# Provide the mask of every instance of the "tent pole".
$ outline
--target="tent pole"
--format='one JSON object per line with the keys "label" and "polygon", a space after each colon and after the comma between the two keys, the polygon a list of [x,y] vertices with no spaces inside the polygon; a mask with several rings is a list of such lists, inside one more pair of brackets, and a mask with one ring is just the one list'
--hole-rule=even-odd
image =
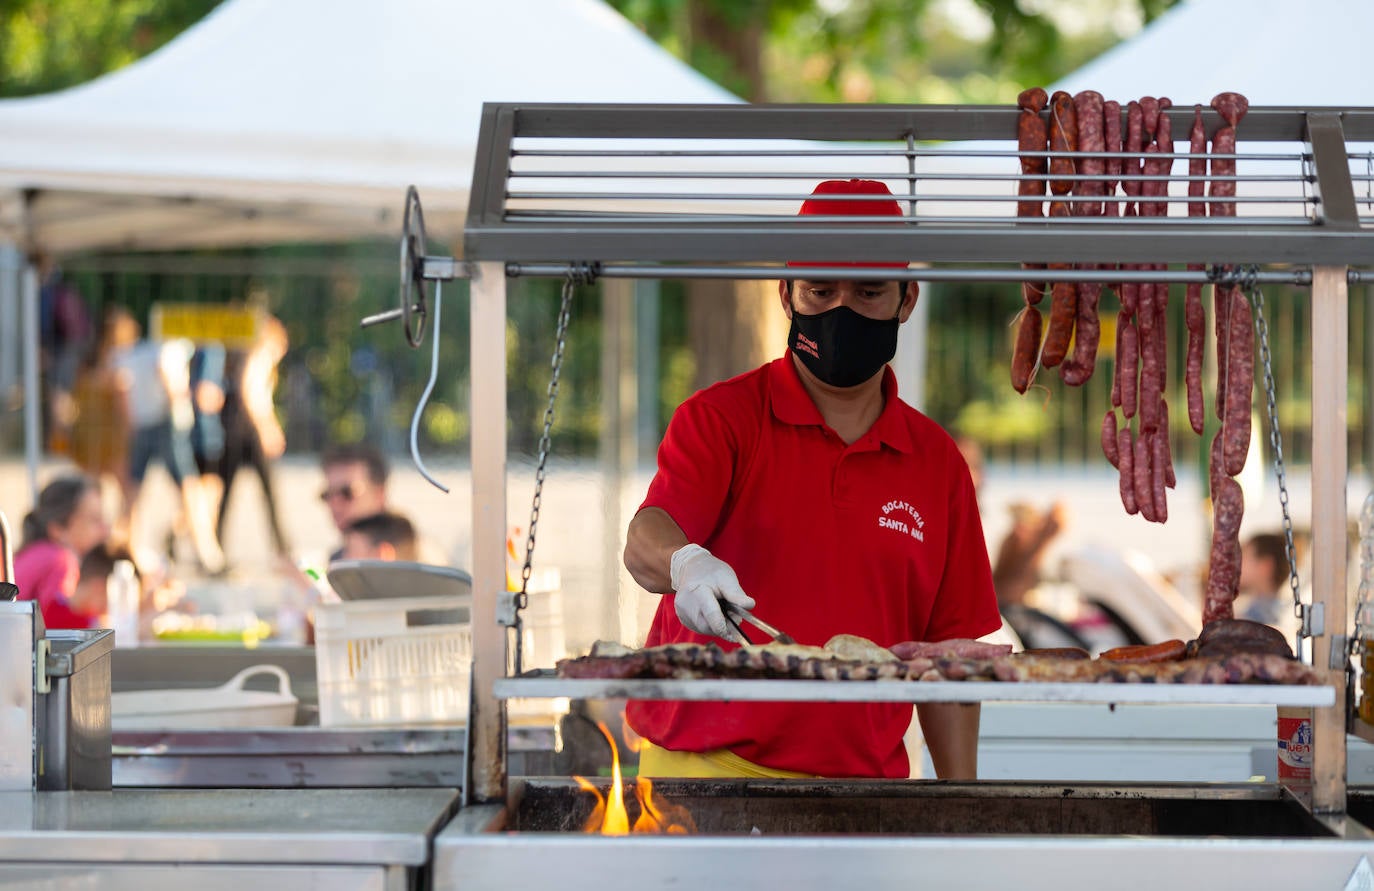
{"label": "tent pole", "polygon": [[26,260],[22,272],[23,334],[24,421],[26,470],[31,503],[36,503],[38,495],[38,466],[41,455],[41,391],[39,377],[40,319],[38,271],[31,260]]}

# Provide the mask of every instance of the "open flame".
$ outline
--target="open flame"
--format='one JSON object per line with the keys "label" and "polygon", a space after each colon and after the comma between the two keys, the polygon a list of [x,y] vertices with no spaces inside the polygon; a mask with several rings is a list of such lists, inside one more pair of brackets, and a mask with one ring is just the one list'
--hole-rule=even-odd
{"label": "open flame", "polygon": [[[594,785],[581,776],[573,776],[579,787],[595,796],[596,803],[592,812],[583,825],[582,832],[606,835],[647,834],[691,834],[697,831],[693,818],[687,808],[654,796],[651,780],[643,776],[634,780],[634,791],[640,813],[631,825],[624,797],[624,786],[615,739],[603,722],[598,722],[599,728],[610,744],[612,755],[612,788],[605,798]],[[633,750],[638,751],[638,738],[632,738],[627,743]]]}

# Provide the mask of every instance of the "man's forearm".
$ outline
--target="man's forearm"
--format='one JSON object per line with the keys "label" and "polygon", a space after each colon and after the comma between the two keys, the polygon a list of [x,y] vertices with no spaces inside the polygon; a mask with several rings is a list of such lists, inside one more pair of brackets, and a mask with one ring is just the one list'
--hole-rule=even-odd
{"label": "man's forearm", "polygon": [[665,593],[672,591],[671,576],[671,557],[674,552],[689,543],[686,535],[672,518],[660,508],[650,507],[638,512],[628,526],[624,562],[635,581],[647,591]]}
{"label": "man's forearm", "polygon": [[977,751],[981,710],[979,704],[947,703],[919,703],[916,708],[924,738],[938,777],[942,779],[977,779]]}

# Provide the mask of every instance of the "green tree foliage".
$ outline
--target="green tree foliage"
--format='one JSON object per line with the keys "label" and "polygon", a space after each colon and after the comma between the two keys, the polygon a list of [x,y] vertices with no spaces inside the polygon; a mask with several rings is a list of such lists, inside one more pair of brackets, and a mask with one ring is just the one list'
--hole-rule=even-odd
{"label": "green tree foliage", "polygon": [[12,97],[42,93],[73,86],[132,62],[166,43],[212,10],[221,0],[6,0],[0,7],[0,96]]}
{"label": "green tree foliage", "polygon": [[1093,25],[1066,35],[1053,3],[1018,0],[966,0],[962,5],[932,0],[606,0],[651,37],[713,79],[750,101],[941,102],[1009,102],[1025,85],[1051,83],[1107,48],[1122,37],[1111,25],[1112,14],[1134,14],[1147,23],[1179,0],[1107,0],[1074,4],[1059,2],[1058,7],[1078,7],[1079,21]]}

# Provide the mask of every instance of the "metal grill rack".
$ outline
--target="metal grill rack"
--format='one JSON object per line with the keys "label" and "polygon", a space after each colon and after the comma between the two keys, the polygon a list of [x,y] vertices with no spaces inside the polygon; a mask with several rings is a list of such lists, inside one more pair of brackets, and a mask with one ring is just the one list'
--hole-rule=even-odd
{"label": "metal grill rack", "polygon": [[[465,273],[472,278],[471,352],[473,388],[474,680],[466,798],[471,802],[501,800],[506,792],[503,696],[519,696],[523,679],[507,677],[506,635],[498,623],[505,587],[505,325],[508,276],[594,274],[607,277],[777,277],[780,264],[797,257],[920,263],[898,277],[935,281],[959,279],[1022,280],[1021,262],[1174,264],[1170,270],[1138,273],[1146,281],[1222,280],[1244,263],[1255,281],[1310,284],[1313,302],[1313,452],[1324,457],[1313,469],[1312,578],[1319,615],[1312,652],[1326,686],[1315,713],[1314,810],[1345,812],[1346,635],[1345,444],[1347,288],[1374,259],[1374,157],[1357,143],[1374,143],[1374,109],[1252,108],[1238,128],[1236,217],[1186,218],[1188,106],[1172,111],[1178,152],[1168,183],[1169,214],[1161,217],[1017,219],[1016,108],[1005,107],[877,106],[676,106],[488,104],[484,109],[465,235],[465,262],[421,256],[408,276],[434,280]],[[883,179],[905,206],[903,218],[796,218],[796,207],[819,179],[858,177]],[[1090,270],[1055,274],[1057,278],[1103,278]],[[1204,114],[1209,136],[1221,122],[1209,109]],[[1263,701],[1294,701],[1290,687]],[[1044,696],[1074,697],[1077,691],[1046,689]],[[1210,264],[1201,272],[1183,269],[1188,263]],[[1113,271],[1113,281],[1137,275]]]}

